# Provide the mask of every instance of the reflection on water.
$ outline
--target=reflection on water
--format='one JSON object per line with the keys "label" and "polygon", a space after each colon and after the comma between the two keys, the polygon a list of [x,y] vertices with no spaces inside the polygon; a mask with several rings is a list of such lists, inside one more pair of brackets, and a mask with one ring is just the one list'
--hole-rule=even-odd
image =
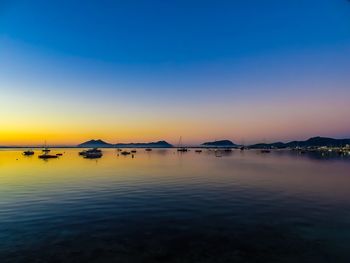
{"label": "reflection on water", "polygon": [[78,156],[78,149],[61,149],[56,152],[65,152],[61,158],[46,161],[38,159],[38,150],[34,156],[22,157],[21,150],[0,150],[0,262],[350,262],[350,168],[350,158],[321,158],[315,155],[301,155],[286,151],[279,151],[263,154],[257,151],[235,151],[217,154],[213,151],[179,153],[172,149],[160,149],[149,152],[139,149],[134,157],[120,155],[113,149],[104,149],[102,158],[91,160]]}

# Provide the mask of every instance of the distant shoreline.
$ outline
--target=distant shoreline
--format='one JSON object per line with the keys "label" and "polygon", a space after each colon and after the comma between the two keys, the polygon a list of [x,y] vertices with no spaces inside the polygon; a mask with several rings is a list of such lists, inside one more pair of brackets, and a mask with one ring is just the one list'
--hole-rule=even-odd
{"label": "distant shoreline", "polygon": [[[72,145],[54,146],[47,145],[47,147],[54,148],[110,148],[114,149],[121,148],[138,148],[143,149],[148,148],[161,149],[182,148],[180,147],[193,148],[226,148],[237,149],[241,148],[258,149],[277,149],[300,148],[325,147],[350,147],[350,139],[338,139],[323,137],[317,137],[310,138],[304,141],[291,141],[286,143],[282,142],[268,143],[262,143],[247,145],[242,145],[236,144],[229,140],[222,140],[209,142],[205,142],[199,145],[180,145],[174,146],[165,141],[152,142],[144,143],[122,143],[112,144],[105,142],[101,140],[91,140],[75,146]],[[25,148],[29,148],[36,149],[45,147],[43,146],[0,146],[0,149],[10,149],[16,148],[21,149]]]}

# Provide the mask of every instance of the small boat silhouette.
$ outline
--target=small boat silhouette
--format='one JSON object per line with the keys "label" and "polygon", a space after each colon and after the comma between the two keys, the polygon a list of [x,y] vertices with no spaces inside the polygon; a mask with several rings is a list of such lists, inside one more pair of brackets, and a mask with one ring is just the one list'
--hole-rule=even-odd
{"label": "small boat silhouette", "polygon": [[90,153],[86,153],[84,156],[84,158],[91,159],[101,158],[102,156],[102,152],[88,152]]}
{"label": "small boat silhouette", "polygon": [[218,157],[222,157],[221,151],[217,149],[215,149],[214,152],[215,152],[215,156]]}
{"label": "small boat silhouette", "polygon": [[91,148],[93,149],[86,150],[79,152],[79,155],[83,156],[94,154],[98,154],[98,153],[102,154],[102,151],[100,149],[96,148]]}
{"label": "small boat silhouette", "polygon": [[47,144],[45,140],[44,146],[42,150],[42,151],[44,154],[48,154],[51,150],[47,147]]}
{"label": "small boat silhouette", "polygon": [[28,151],[25,151],[24,150],[23,155],[28,156],[34,155],[34,151],[30,150],[26,150]]}
{"label": "small boat silhouette", "polygon": [[58,156],[56,155],[52,155],[45,153],[43,154],[38,156],[38,158],[43,159],[49,159],[58,158]]}
{"label": "small boat silhouette", "polygon": [[189,150],[186,148],[178,148],[177,151],[180,152],[186,152]]}
{"label": "small boat silhouette", "polygon": [[187,148],[182,145],[182,138],[180,135],[179,144],[178,142],[178,147],[177,151],[180,152],[186,152],[189,150]]}

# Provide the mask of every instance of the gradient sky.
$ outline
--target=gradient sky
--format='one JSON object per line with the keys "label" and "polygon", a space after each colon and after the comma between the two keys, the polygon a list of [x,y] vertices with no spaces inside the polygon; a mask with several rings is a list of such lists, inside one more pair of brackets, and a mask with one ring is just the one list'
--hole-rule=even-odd
{"label": "gradient sky", "polygon": [[151,141],[163,139],[176,144],[181,134],[184,143],[193,144],[216,139],[230,139],[238,143],[268,142],[282,140],[305,139],[311,136],[350,137],[350,2],[346,0],[275,0],[179,1],[26,1],[0,1],[0,145],[21,145],[41,144],[46,140],[51,144],[73,144],[94,138],[100,138],[110,142]]}

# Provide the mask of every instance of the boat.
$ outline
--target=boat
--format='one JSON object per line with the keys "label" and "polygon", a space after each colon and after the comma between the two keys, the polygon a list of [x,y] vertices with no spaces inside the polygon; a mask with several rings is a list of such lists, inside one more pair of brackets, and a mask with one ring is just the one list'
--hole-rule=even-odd
{"label": "boat", "polygon": [[221,150],[215,149],[214,153],[215,151],[215,156],[218,157],[222,157],[222,155],[220,151]]}
{"label": "boat", "polygon": [[186,148],[178,148],[177,151],[180,152],[186,152],[189,150]]}
{"label": "boat", "polygon": [[232,152],[232,149],[230,148],[226,148],[225,147],[224,152]]}
{"label": "boat", "polygon": [[64,154],[60,153],[57,153],[56,156],[62,156]]}
{"label": "boat", "polygon": [[45,153],[43,154],[38,156],[38,158],[43,159],[49,159],[58,158],[58,156],[56,155],[51,155],[47,153]]}
{"label": "boat", "polygon": [[203,151],[200,149],[195,150],[196,153],[201,153]]}
{"label": "boat", "polygon": [[263,149],[262,148],[261,153],[269,153],[272,152],[268,149]]}
{"label": "boat", "polygon": [[134,150],[131,150],[131,153],[136,153],[138,151]]}
{"label": "boat", "polygon": [[44,146],[42,150],[43,153],[44,151],[44,154],[48,154],[51,150],[47,147],[47,144],[45,140]]}
{"label": "boat", "polygon": [[42,152],[47,153],[49,153],[51,150],[46,147],[42,150]]}
{"label": "boat", "polygon": [[89,154],[95,154],[99,153],[102,154],[102,151],[100,149],[96,148],[91,148],[93,149],[86,150],[79,152],[79,155],[84,156],[88,155]]}
{"label": "boat", "polygon": [[23,155],[27,156],[31,156],[34,155],[34,151],[30,150],[26,150],[28,151],[24,151],[23,154]]}
{"label": "boat", "polygon": [[189,150],[187,148],[182,146],[182,138],[180,135],[179,144],[178,142],[178,147],[177,151],[180,152],[186,152]]}
{"label": "boat", "polygon": [[150,148],[146,148],[145,151],[152,151],[152,149]]}
{"label": "boat", "polygon": [[130,155],[130,152],[126,151],[122,151],[121,154],[124,155]]}
{"label": "boat", "polygon": [[91,159],[101,158],[102,156],[102,152],[86,152],[84,156],[84,158]]}

